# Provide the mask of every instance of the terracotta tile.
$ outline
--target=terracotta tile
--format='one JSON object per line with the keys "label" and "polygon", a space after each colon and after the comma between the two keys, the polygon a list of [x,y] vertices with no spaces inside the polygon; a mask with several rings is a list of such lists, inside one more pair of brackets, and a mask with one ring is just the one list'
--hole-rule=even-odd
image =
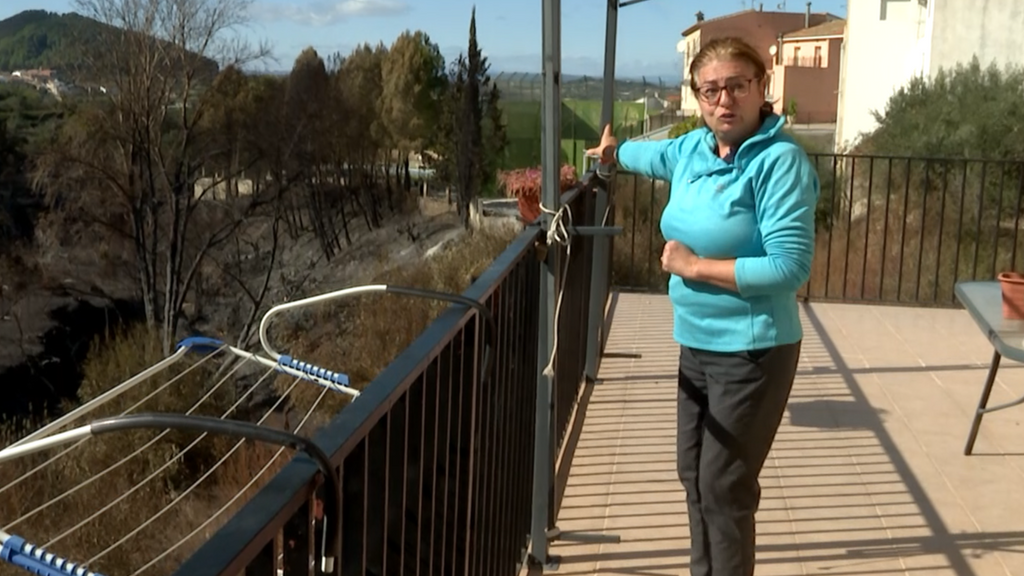
{"label": "terracotta tile", "polygon": [[[1024,575],[1024,434],[1024,406],[985,416],[974,457],[964,457],[962,448],[992,350],[965,311],[814,303],[804,306],[805,339],[798,376],[787,412],[761,477],[762,504],[758,514],[758,576],[929,574]],[[665,296],[620,294],[609,335],[608,352],[638,352],[643,359],[604,358],[580,439],[559,521],[560,526],[622,536],[622,543],[586,544],[555,541],[552,551],[565,559],[557,574],[688,574],[688,548],[685,494],[675,474],[675,378],[678,347],[671,341],[671,308]],[[991,403],[1006,402],[1024,393],[1024,367],[1005,361]]]}

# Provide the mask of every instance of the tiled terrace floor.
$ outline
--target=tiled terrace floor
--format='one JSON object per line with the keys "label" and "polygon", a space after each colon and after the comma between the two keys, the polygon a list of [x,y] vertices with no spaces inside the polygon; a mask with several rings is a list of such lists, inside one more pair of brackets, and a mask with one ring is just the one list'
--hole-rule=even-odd
{"label": "tiled terrace floor", "polygon": [[[784,421],[762,476],[762,505],[758,517],[758,575],[1024,575],[1024,405],[985,416],[973,457],[961,454],[992,350],[965,311],[810,303],[804,309],[805,340],[799,374]],[[688,575],[688,540],[684,493],[676,477],[674,447],[677,350],[671,339],[671,313],[666,296],[619,294],[604,360],[584,422],[558,524],[562,530],[621,536],[621,543],[557,541],[551,551],[562,558],[557,574]],[[990,405],[1012,399],[1015,392],[1024,392],[1024,370],[1005,360]]]}

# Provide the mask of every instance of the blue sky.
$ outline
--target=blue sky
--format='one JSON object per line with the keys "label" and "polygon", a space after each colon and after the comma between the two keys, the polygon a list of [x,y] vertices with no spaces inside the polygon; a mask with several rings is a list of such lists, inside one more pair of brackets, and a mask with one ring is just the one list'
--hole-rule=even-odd
{"label": "blue sky", "polygon": [[[298,52],[310,45],[323,55],[338,51],[346,53],[362,42],[390,44],[404,29],[422,29],[437,43],[448,60],[457,55],[466,45],[471,8],[476,5],[478,39],[494,71],[541,71],[541,0],[255,0],[248,35],[271,43],[275,59],[264,64],[268,69],[289,70]],[[620,10],[617,75],[677,82],[682,61],[674,50],[682,30],[694,23],[697,10],[709,18],[756,6],[760,0],[651,0]],[[604,40],[605,0],[562,0],[562,34],[563,72],[569,74],[601,74]],[[26,9],[44,9],[56,12],[72,11],[71,0],[1,0],[0,20]],[[846,16],[846,0],[813,0],[812,9]],[[786,0],[786,11],[804,12],[805,1]],[[765,10],[776,8],[782,0],[763,1]]]}

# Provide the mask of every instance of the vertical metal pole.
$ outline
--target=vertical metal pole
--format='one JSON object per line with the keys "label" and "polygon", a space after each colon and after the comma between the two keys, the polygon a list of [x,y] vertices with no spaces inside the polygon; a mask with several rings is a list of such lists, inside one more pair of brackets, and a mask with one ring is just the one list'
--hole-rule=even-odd
{"label": "vertical metal pole", "polygon": [[[552,354],[555,327],[554,310],[556,300],[555,247],[549,247],[541,267],[539,318],[538,363],[532,510],[530,563],[542,567],[549,563],[548,540],[549,508],[553,486],[552,404],[554,379],[543,372]],[[558,211],[560,196],[560,117],[561,107],[560,84],[561,53],[560,48],[560,26],[561,0],[542,0],[543,57],[542,128],[542,179],[541,202],[552,211]],[[542,212],[540,220],[545,233],[550,227],[551,215]]]}
{"label": "vertical metal pole", "polygon": [[[612,239],[603,235],[598,235],[593,238],[594,245],[592,269],[587,343],[586,376],[595,381],[599,365],[600,347],[600,331],[602,327],[610,282],[610,274],[608,253]],[[603,82],[603,93],[600,130],[614,121],[614,101],[615,69],[619,0],[607,0],[606,31]],[[595,197],[595,226],[604,224],[601,220],[608,208],[615,178],[614,167],[603,187],[598,187]]]}
{"label": "vertical metal pole", "polygon": [[618,0],[607,0],[606,29],[604,64],[604,77],[601,122],[601,128],[613,121],[613,115],[616,54],[617,36],[617,26],[619,6]]}

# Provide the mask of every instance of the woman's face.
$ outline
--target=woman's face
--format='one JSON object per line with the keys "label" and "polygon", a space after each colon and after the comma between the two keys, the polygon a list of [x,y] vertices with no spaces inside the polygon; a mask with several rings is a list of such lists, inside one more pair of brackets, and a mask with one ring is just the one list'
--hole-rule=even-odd
{"label": "woman's face", "polygon": [[756,77],[755,68],[745,60],[713,60],[700,69],[697,75],[698,99],[704,121],[721,143],[729,145],[737,144],[757,131],[761,123],[760,116],[760,109],[764,102],[764,79]]}

